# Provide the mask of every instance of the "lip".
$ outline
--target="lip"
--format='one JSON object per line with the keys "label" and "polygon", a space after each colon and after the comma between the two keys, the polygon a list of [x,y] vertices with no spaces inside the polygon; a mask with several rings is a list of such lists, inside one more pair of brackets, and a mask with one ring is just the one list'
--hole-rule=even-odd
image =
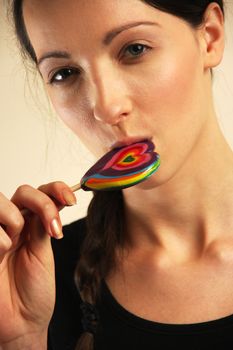
{"label": "lip", "polygon": [[144,136],[136,136],[134,137],[126,137],[118,141],[111,145],[110,150],[112,150],[121,147],[128,146],[135,143],[145,141],[152,140],[152,137]]}

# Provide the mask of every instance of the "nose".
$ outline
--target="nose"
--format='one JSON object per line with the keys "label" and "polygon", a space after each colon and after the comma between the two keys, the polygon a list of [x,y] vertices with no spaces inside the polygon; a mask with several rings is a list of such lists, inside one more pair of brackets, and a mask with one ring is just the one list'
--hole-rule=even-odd
{"label": "nose", "polygon": [[98,69],[98,75],[93,82],[94,91],[93,98],[93,114],[95,119],[101,122],[111,125],[116,125],[126,118],[130,116],[132,112],[132,102],[130,98],[126,83],[123,78],[118,76],[120,75],[116,73],[116,71],[111,70],[106,71],[106,69],[102,70]]}

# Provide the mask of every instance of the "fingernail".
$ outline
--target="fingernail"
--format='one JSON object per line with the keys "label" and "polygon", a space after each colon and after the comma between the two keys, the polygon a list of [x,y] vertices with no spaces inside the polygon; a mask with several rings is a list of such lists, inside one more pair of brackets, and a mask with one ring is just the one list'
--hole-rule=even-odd
{"label": "fingernail", "polygon": [[67,190],[64,190],[63,193],[63,197],[66,203],[71,206],[76,204],[77,202],[76,198],[74,194]]}
{"label": "fingernail", "polygon": [[51,230],[54,238],[59,239],[63,238],[63,233],[59,223],[57,219],[53,219],[51,223]]}

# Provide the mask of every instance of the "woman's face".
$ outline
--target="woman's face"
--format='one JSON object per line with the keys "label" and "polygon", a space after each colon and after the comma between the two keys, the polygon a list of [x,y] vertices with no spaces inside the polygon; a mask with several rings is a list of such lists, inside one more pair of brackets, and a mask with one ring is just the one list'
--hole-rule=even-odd
{"label": "woman's face", "polygon": [[167,177],[171,177],[191,154],[207,118],[205,107],[206,72],[203,66],[203,57],[200,42],[200,34],[179,18],[155,9],[139,0],[24,0],[24,18],[29,37],[36,54],[40,71],[53,106],[60,117],[77,135],[80,139],[98,158],[110,149],[112,145],[119,141],[127,142],[147,138],[152,139],[161,158],[160,173]]}

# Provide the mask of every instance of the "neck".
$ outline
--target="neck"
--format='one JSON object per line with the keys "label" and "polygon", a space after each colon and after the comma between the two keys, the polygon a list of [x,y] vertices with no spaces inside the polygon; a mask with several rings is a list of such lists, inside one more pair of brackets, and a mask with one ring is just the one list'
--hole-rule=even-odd
{"label": "neck", "polygon": [[233,222],[232,218],[233,208],[233,153],[224,138],[217,123],[211,124],[210,130],[201,138],[187,161],[172,178],[161,185],[152,187],[148,192],[140,185],[124,190],[124,196],[126,212],[127,234],[127,240],[130,246],[139,247],[143,246],[160,248],[182,259],[182,257],[189,255],[201,255],[211,243],[233,233]]}

